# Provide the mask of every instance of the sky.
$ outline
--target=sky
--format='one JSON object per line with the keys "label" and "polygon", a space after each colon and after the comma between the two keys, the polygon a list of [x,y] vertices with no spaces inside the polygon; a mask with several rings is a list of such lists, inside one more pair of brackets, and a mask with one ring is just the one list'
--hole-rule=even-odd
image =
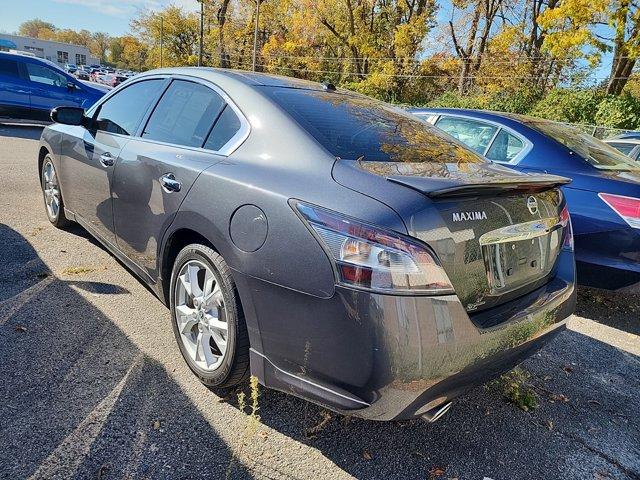
{"label": "sky", "polygon": [[129,31],[130,20],[141,10],[158,9],[170,4],[182,6],[187,9],[197,11],[198,5],[197,0],[1,0],[5,6],[1,8],[0,23],[0,31],[7,33],[12,33],[18,30],[20,24],[27,20],[38,18],[51,23],[59,28],[86,29],[93,32],[98,31],[106,32],[114,36],[121,35]]}

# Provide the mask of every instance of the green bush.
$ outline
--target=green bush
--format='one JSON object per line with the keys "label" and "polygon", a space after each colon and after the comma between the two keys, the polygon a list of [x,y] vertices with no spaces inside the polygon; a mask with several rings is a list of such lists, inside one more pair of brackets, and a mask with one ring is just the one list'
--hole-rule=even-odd
{"label": "green bush", "polygon": [[628,94],[624,94],[620,96],[606,95],[598,105],[594,117],[594,123],[598,125],[622,129],[636,129],[640,128],[640,100]]}
{"label": "green bush", "polygon": [[568,89],[556,89],[551,91],[535,105],[529,113],[534,116],[562,122],[588,124],[594,124],[594,120],[599,104],[604,96],[602,92],[594,89],[582,89],[578,90]]}
{"label": "green bush", "polygon": [[542,92],[536,88],[527,88],[509,92],[502,92],[492,95],[488,102],[488,109],[493,110],[521,114],[526,114],[530,112],[533,107],[542,97]]}
{"label": "green bush", "polygon": [[485,100],[478,96],[460,95],[458,93],[450,91],[443,94],[439,97],[433,100],[427,104],[428,107],[441,108],[457,108],[480,109],[487,109],[488,107]]}

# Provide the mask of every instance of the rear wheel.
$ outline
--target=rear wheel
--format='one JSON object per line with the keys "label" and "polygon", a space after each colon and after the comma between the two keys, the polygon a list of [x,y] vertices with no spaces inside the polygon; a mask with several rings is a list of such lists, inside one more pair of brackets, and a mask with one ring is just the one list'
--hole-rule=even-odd
{"label": "rear wheel", "polygon": [[170,304],[174,333],[182,355],[191,369],[205,385],[213,387],[229,387],[240,383],[249,376],[249,343],[246,325],[233,280],[229,268],[223,258],[209,247],[198,244],[191,244],[180,251],[173,265],[170,288]]}
{"label": "rear wheel", "polygon": [[64,205],[56,171],[51,157],[47,154],[44,159],[41,172],[41,185],[43,192],[47,216],[50,222],[58,228],[63,228],[67,226],[71,223],[66,217],[64,211]]}

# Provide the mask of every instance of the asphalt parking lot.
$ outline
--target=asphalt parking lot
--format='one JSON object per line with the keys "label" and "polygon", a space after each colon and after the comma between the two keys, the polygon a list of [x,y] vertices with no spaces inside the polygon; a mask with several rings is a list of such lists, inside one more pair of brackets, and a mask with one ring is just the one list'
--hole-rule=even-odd
{"label": "asphalt parking lot", "polygon": [[45,215],[35,166],[40,128],[0,126],[0,446],[0,478],[201,478],[336,479],[341,478],[430,479],[640,479],[640,296],[607,294],[580,289],[577,314],[568,321],[568,329],[522,366],[523,388],[534,393],[539,407],[525,412],[507,399],[499,382],[478,388],[458,400],[447,415],[433,425],[424,422],[378,423],[329,414],[317,406],[278,392],[261,389],[259,425],[238,409],[237,392],[213,392],[196,382],[180,356],[171,328],[168,310],[112,256],[78,227],[66,233],[52,228]]}

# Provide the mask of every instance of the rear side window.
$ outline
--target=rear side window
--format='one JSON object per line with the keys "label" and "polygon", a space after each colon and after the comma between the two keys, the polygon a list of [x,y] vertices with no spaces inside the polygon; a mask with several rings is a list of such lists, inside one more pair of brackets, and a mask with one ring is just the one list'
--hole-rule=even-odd
{"label": "rear side window", "polygon": [[514,159],[519,152],[524,148],[524,144],[522,140],[510,134],[502,128],[496,136],[489,149],[487,152],[486,157],[491,160],[503,162],[508,162]]}
{"label": "rear side window", "polygon": [[498,130],[498,127],[485,123],[469,119],[443,116],[436,122],[436,126],[460,141],[479,154],[484,154],[489,144]]}
{"label": "rear side window", "polygon": [[197,83],[179,80],[174,80],[162,97],[150,118],[142,135],[142,138],[193,147],[202,147],[213,125],[225,106],[225,101],[212,89]]}
{"label": "rear side window", "polygon": [[238,132],[241,127],[241,123],[240,120],[231,107],[227,104],[212,130],[203,148],[218,151]]}
{"label": "rear side window", "polygon": [[359,95],[298,88],[264,87],[266,93],[320,144],[335,157],[353,160],[381,162],[404,162],[413,163],[428,162],[444,164],[481,163],[485,160],[453,141],[437,129],[413,115],[383,102]]}
{"label": "rear side window", "polygon": [[160,79],[153,79],[135,83],[116,93],[102,104],[98,109],[96,115],[96,129],[102,131],[124,135],[129,135],[133,134],[144,115],[161,90],[164,80]]}
{"label": "rear side window", "polygon": [[0,75],[8,76],[13,77],[19,77],[17,61],[0,58]]}

